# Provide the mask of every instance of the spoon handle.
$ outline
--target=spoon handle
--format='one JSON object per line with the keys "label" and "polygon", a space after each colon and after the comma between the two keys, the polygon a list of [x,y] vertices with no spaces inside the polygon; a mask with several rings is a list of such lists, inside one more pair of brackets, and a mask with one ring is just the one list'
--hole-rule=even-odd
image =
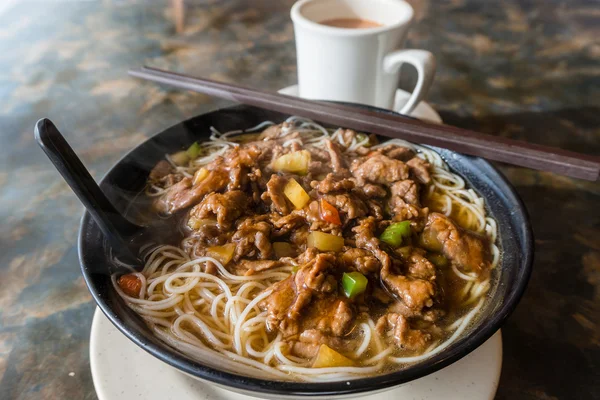
{"label": "spoon handle", "polygon": [[132,223],[119,213],[102,191],[64,137],[49,119],[45,118],[39,120],[35,127],[35,137],[39,145],[85,207],[97,224],[114,249],[129,262],[137,260],[130,249],[127,240],[140,231],[142,228]]}

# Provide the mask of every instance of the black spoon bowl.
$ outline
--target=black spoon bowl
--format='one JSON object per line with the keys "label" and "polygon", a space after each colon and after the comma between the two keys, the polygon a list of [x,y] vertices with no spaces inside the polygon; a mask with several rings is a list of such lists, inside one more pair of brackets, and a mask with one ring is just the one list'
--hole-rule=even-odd
{"label": "black spoon bowl", "polygon": [[[110,257],[111,247],[123,246],[135,255],[139,248],[131,243],[131,238],[151,230],[142,223],[122,222],[122,215],[132,216],[129,212],[120,214],[115,210],[127,210],[136,194],[143,192],[151,168],[166,155],[182,149],[197,141],[208,141],[211,126],[222,132],[251,127],[268,120],[279,124],[289,116],[280,113],[249,106],[235,106],[203,114],[180,123],[154,136],[134,149],[113,166],[100,183],[100,189],[90,177],[69,180],[69,175],[82,173],[83,166],[72,162],[73,154],[68,162],[52,159],[64,157],[66,145],[56,141],[58,130],[46,119],[38,123],[36,136],[43,148],[88,209],[81,221],[78,247],[82,273],[92,295],[101,310],[124,335],[150,354],[186,374],[231,390],[264,398],[324,398],[357,397],[391,388],[432,373],[459,360],[481,345],[499,329],[517,305],[525,290],[531,271],[533,256],[533,238],[526,209],[510,184],[492,165],[483,159],[463,155],[444,149],[432,147],[446,162],[451,170],[462,176],[470,187],[484,198],[488,214],[498,223],[498,244],[502,252],[502,258],[498,268],[497,282],[487,294],[488,298],[475,321],[462,336],[443,350],[427,359],[393,372],[358,379],[319,383],[284,381],[274,381],[265,377],[243,375],[238,371],[225,368],[217,359],[196,359],[171,347],[159,339],[141,317],[128,307],[113,286],[112,279],[120,270]],[[167,230],[172,221],[159,221]],[[106,198],[98,203],[98,194],[103,192]],[[132,197],[119,196],[124,192],[130,193]],[[96,200],[87,202],[90,196]],[[95,188],[88,189],[92,182]]]}

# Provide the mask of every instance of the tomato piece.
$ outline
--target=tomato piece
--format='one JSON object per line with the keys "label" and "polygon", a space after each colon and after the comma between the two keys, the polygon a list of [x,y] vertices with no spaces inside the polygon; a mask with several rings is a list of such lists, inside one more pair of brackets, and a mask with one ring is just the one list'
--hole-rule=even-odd
{"label": "tomato piece", "polygon": [[324,199],[320,199],[320,209],[321,219],[326,222],[336,225],[341,225],[341,221],[338,210],[332,205]]}
{"label": "tomato piece", "polygon": [[119,277],[117,282],[122,291],[129,296],[138,298],[139,297],[142,284],[140,279],[136,275],[132,274],[126,274]]}

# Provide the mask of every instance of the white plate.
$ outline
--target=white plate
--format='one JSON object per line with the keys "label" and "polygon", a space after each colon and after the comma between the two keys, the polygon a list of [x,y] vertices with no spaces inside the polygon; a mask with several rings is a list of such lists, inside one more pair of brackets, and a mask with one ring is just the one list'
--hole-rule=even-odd
{"label": "white plate", "polygon": [[[157,400],[242,400],[255,398],[231,392],[189,377],[145,352],[118,331],[99,309],[96,309],[92,325],[90,339],[90,360],[93,380],[99,400],[127,400],[134,399]],[[375,400],[419,399],[424,400],[482,400],[494,398],[500,376],[502,360],[502,346],[501,333],[497,332],[492,338],[470,354],[459,361],[435,373],[394,389],[374,395],[362,397],[362,399]],[[441,117],[427,103],[421,102],[410,115],[424,120],[441,123]],[[398,89],[394,110],[399,110],[410,95],[406,92]],[[292,95],[297,94],[297,85],[281,89],[281,93]]]}
{"label": "white plate", "polygon": [[[410,115],[411,116],[423,120],[431,122],[441,123],[442,120],[438,113],[426,102],[420,102]],[[398,89],[396,93],[394,106],[393,110],[397,111],[401,109],[408,99],[410,95],[408,92]],[[298,92],[298,85],[291,85],[278,91],[280,93],[292,96],[297,96]]]}
{"label": "white plate", "polygon": [[[254,398],[229,391],[191,378],[150,355],[136,345],[118,331],[99,309],[96,309],[92,325],[90,341],[90,357],[93,380],[99,400],[127,400],[134,399],[157,400],[245,400]],[[495,394],[500,375],[502,359],[502,343],[500,331],[480,347],[464,358],[444,369],[395,389],[389,390],[375,395],[362,397],[362,399],[375,400],[419,399],[424,400],[480,400],[493,399]]]}

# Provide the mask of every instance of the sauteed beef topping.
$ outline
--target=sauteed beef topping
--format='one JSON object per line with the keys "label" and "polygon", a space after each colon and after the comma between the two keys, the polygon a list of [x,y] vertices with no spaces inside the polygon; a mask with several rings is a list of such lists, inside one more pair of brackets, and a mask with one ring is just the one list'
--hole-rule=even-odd
{"label": "sauteed beef topping", "polygon": [[268,203],[270,199],[272,211],[277,212],[284,215],[289,214],[290,210],[291,210],[290,205],[283,192],[285,186],[288,182],[287,178],[277,175],[272,175],[266,186],[268,191],[262,194],[261,199],[267,203]]}
{"label": "sauteed beef topping", "polygon": [[387,334],[391,334],[399,347],[408,349],[409,350],[419,350],[423,348],[427,345],[431,338],[430,334],[418,329],[412,329],[407,318],[400,314],[393,313],[389,313],[378,320],[376,328],[383,337]]}
{"label": "sauteed beef topping", "polygon": [[406,275],[414,278],[432,281],[435,281],[436,275],[436,270],[434,265],[426,258],[423,250],[418,248],[412,248],[409,256],[405,260],[406,271]]}
{"label": "sauteed beef topping", "polygon": [[358,248],[351,247],[339,255],[339,261],[345,269],[351,271],[356,270],[366,275],[371,274],[377,274],[381,268],[381,264],[378,259],[374,256],[372,252]]}
{"label": "sauteed beef topping", "polygon": [[431,307],[433,304],[433,297],[435,293],[434,289],[434,285],[431,281],[411,277],[404,275],[399,275],[387,272],[382,270],[382,279],[387,289],[394,295],[401,299],[406,306],[418,312],[422,311],[426,307]]}
{"label": "sauteed beef topping", "polygon": [[380,199],[386,197],[387,193],[386,189],[382,186],[374,184],[368,183],[356,189],[356,192],[361,192],[365,197],[370,198],[375,198]]}
{"label": "sauteed beef topping", "polygon": [[173,168],[169,162],[165,160],[160,160],[156,165],[151,171],[149,175],[149,179],[152,183],[160,180],[168,175],[172,172]]}
{"label": "sauteed beef topping", "polygon": [[393,183],[390,187],[391,195],[388,204],[394,215],[393,219],[399,221],[416,219],[420,216],[424,216],[424,210],[420,209],[419,186],[415,181],[408,179]]}
{"label": "sauteed beef topping", "polygon": [[357,159],[352,163],[351,168],[352,173],[361,184],[367,182],[384,185],[389,185],[394,182],[408,178],[409,173],[407,165],[403,162],[386,156],[379,153],[372,153],[364,157]]}
{"label": "sauteed beef topping", "polygon": [[270,238],[272,226],[268,221],[268,215],[260,215],[258,216],[244,217],[239,222],[236,230],[232,237],[232,242],[236,245],[234,257],[235,262],[243,258],[254,259],[269,259],[272,255],[272,246]]}
{"label": "sauteed beef topping", "polygon": [[[343,352],[351,348],[353,330],[364,311],[378,318],[377,330],[397,346],[410,350],[423,350],[436,332],[436,323],[446,312],[438,304],[444,295],[440,290],[438,268],[428,259],[433,254],[443,255],[451,264],[466,273],[486,274],[490,269],[490,257],[485,239],[460,227],[451,219],[439,213],[429,213],[424,195],[431,180],[432,167],[410,149],[392,144],[372,150],[349,151],[330,139],[320,147],[303,144],[299,135],[292,132],[280,137],[291,125],[268,127],[256,141],[236,146],[205,166],[202,179],[185,177],[173,185],[154,204],[165,215],[187,210],[190,221],[214,221],[214,223],[189,223],[189,236],[196,239],[196,243],[187,249],[193,256],[204,255],[211,246],[235,244],[231,260],[224,263],[228,270],[241,275],[266,273],[295,265],[293,275],[266,289],[271,292],[259,305],[267,313],[267,326],[270,332],[283,335],[288,352],[302,357],[313,357],[322,343]],[[350,297],[341,283],[344,273],[360,273],[368,280],[366,290]],[[150,182],[158,182],[174,172],[170,163],[161,162],[151,171]],[[338,132],[346,146],[363,139],[350,129]],[[405,237],[387,240],[383,232],[403,228]],[[301,152],[310,154],[309,159],[293,157]],[[283,155],[294,158],[287,164],[280,162]],[[277,245],[286,250],[285,255],[279,255]],[[215,265],[211,265],[209,273],[218,273]]]}
{"label": "sauteed beef topping", "polygon": [[278,260],[249,260],[245,259],[240,261],[237,267],[237,269],[245,272],[242,274],[248,275],[249,273],[265,271],[283,266],[283,263]]}
{"label": "sauteed beef topping", "polygon": [[311,182],[311,187],[315,189],[319,192],[325,194],[340,191],[344,192],[349,191],[355,187],[355,181],[350,178],[346,178],[334,173],[328,173],[322,181],[315,180]]}
{"label": "sauteed beef topping", "polygon": [[317,329],[326,335],[342,336],[346,333],[352,322],[354,313],[349,301],[344,296],[339,294],[334,272],[336,268],[335,257],[330,254],[317,254],[314,260],[306,264],[294,275],[275,285],[272,294],[264,300],[262,306],[268,311],[267,326],[271,331],[281,331],[285,337],[297,335],[308,329]]}
{"label": "sauteed beef topping", "polygon": [[333,171],[336,173],[341,173],[345,172],[346,168],[346,163],[343,158],[341,151],[338,145],[334,144],[331,140],[326,140],[326,148],[329,154],[329,157]]}
{"label": "sauteed beef topping", "polygon": [[449,259],[468,272],[474,272],[479,273],[483,271],[488,271],[490,264],[488,251],[489,247],[486,242],[486,239],[472,232],[462,229],[446,216],[438,213],[431,213],[428,217],[426,225],[421,237],[423,246],[428,249],[436,251],[440,251]]}
{"label": "sauteed beef topping", "polygon": [[218,224],[225,228],[229,228],[233,222],[243,214],[249,203],[247,195],[243,192],[238,190],[234,190],[223,194],[219,193],[211,193],[205,196],[202,201],[191,209],[190,215],[198,219],[206,219],[216,217]]}
{"label": "sauteed beef topping", "polygon": [[406,164],[409,168],[412,175],[414,175],[417,180],[421,183],[427,184],[431,182],[430,172],[430,165],[424,160],[418,157],[414,157],[409,160]]}
{"label": "sauteed beef topping", "polygon": [[350,193],[343,194],[327,194],[320,197],[335,207],[338,211],[343,225],[347,224],[349,221],[366,216],[368,212],[368,209],[364,202],[357,196],[355,196]]}
{"label": "sauteed beef topping", "polygon": [[414,151],[408,148],[399,146],[393,144],[389,144],[377,150],[379,152],[390,158],[396,159],[405,162],[415,157]]}

